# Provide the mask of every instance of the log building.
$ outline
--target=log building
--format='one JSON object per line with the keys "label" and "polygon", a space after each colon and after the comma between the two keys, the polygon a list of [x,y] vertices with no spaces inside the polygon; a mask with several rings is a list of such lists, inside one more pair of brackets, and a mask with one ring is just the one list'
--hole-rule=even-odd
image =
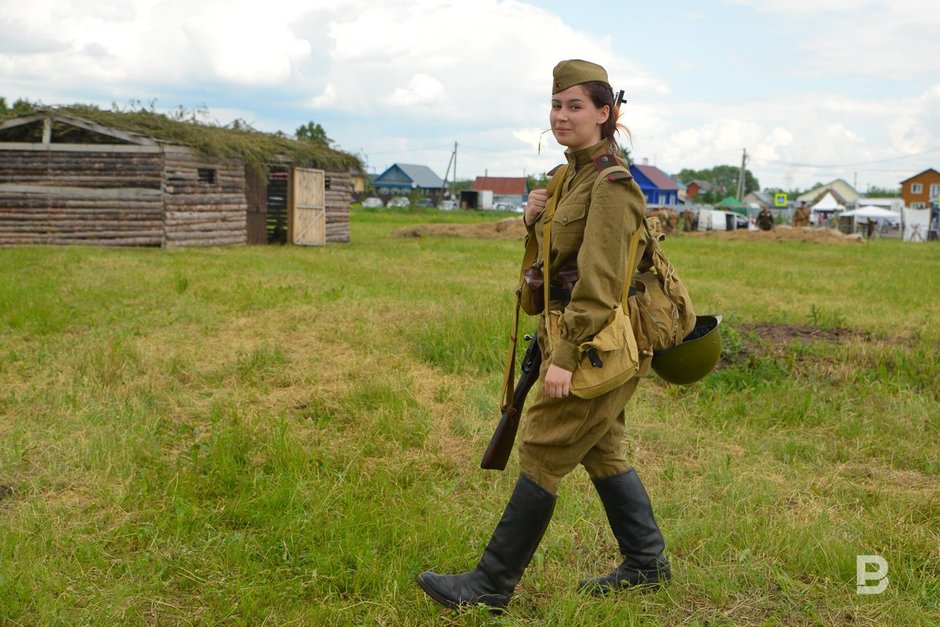
{"label": "log building", "polygon": [[0,120],[0,245],[29,244],[73,244],[168,247],[285,242],[316,244],[349,241],[349,207],[352,189],[352,174],[362,170],[358,158],[312,142],[304,142],[250,130],[221,128],[176,121],[151,112],[119,113],[87,108],[57,108]]}

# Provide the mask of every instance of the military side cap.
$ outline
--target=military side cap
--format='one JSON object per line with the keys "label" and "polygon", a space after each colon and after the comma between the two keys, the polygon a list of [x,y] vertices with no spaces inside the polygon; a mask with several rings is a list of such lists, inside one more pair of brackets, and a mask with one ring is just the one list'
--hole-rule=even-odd
{"label": "military side cap", "polygon": [[596,81],[609,84],[607,72],[602,66],[586,61],[578,59],[560,61],[553,70],[553,80],[552,95],[561,92],[575,85]]}

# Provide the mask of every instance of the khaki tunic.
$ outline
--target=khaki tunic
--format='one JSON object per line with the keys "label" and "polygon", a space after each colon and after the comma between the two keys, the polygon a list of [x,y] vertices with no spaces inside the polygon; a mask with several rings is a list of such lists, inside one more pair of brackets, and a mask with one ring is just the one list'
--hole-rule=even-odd
{"label": "khaki tunic", "polygon": [[804,207],[806,206],[802,206],[795,211],[793,218],[793,226],[798,227],[803,227],[809,225],[809,211]]}
{"label": "khaki tunic", "polygon": [[[568,166],[564,181],[555,193],[560,195],[552,221],[550,276],[577,265],[579,278],[572,291],[569,304],[552,301],[551,310],[562,310],[561,325],[562,340],[551,350],[546,339],[544,316],[540,317],[538,335],[543,357],[540,380],[544,380],[548,367],[553,364],[570,371],[574,370],[578,360],[578,345],[590,339],[604,326],[612,310],[619,305],[625,278],[629,242],[636,229],[641,228],[645,210],[644,197],[636,182],[625,176],[617,180],[602,180],[592,195],[592,189],[599,175],[594,159],[608,152],[608,142],[604,141],[592,147],[567,154]],[[579,464],[583,464],[593,479],[629,470],[623,451],[624,407],[636,389],[638,377],[595,399],[582,399],[572,396],[557,400],[545,396],[540,385],[521,425],[519,450],[521,471],[549,491],[556,492],[562,478]],[[541,252],[544,213],[529,228],[529,237],[537,237]],[[638,259],[644,251],[645,243],[638,252]]]}

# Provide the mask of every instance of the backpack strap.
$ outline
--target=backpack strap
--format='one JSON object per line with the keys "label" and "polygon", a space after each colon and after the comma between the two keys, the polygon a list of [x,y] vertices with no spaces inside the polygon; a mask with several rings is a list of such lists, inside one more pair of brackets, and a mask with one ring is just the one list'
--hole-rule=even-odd
{"label": "backpack strap", "polygon": [[[518,335],[519,313],[521,306],[521,296],[524,279],[524,273],[527,268],[536,262],[538,255],[537,237],[531,237],[527,239],[520,272],[520,281],[516,293],[516,302],[510,336],[510,347],[504,369],[503,395],[505,404],[511,404],[515,377],[515,360]],[[550,223],[557,201],[556,190],[564,179],[567,169],[567,165],[563,164],[554,168],[548,173],[551,178],[547,187],[550,196],[549,203],[545,210],[545,215],[543,219]],[[543,283],[548,287],[550,280],[546,275]],[[545,299],[545,306],[547,309],[549,300]]]}

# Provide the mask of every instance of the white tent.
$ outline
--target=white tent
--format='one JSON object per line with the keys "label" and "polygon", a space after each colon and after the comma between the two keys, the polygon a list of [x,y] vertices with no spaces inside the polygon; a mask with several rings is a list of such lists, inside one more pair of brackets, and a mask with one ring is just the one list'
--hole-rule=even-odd
{"label": "white tent", "polygon": [[812,207],[812,212],[829,212],[842,210],[844,207],[835,198],[831,191],[827,191],[825,195],[816,203]]}
{"label": "white tent", "polygon": [[810,223],[814,225],[820,224],[835,212],[840,211],[844,208],[836,199],[831,191],[827,191],[825,195],[816,203],[811,208],[810,219]]}
{"label": "white tent", "polygon": [[856,220],[863,219],[875,220],[879,222],[886,221],[892,225],[896,225],[900,223],[901,216],[898,212],[894,212],[889,210],[874,206],[865,206],[849,211],[845,211],[840,214],[841,217],[854,217]]}

